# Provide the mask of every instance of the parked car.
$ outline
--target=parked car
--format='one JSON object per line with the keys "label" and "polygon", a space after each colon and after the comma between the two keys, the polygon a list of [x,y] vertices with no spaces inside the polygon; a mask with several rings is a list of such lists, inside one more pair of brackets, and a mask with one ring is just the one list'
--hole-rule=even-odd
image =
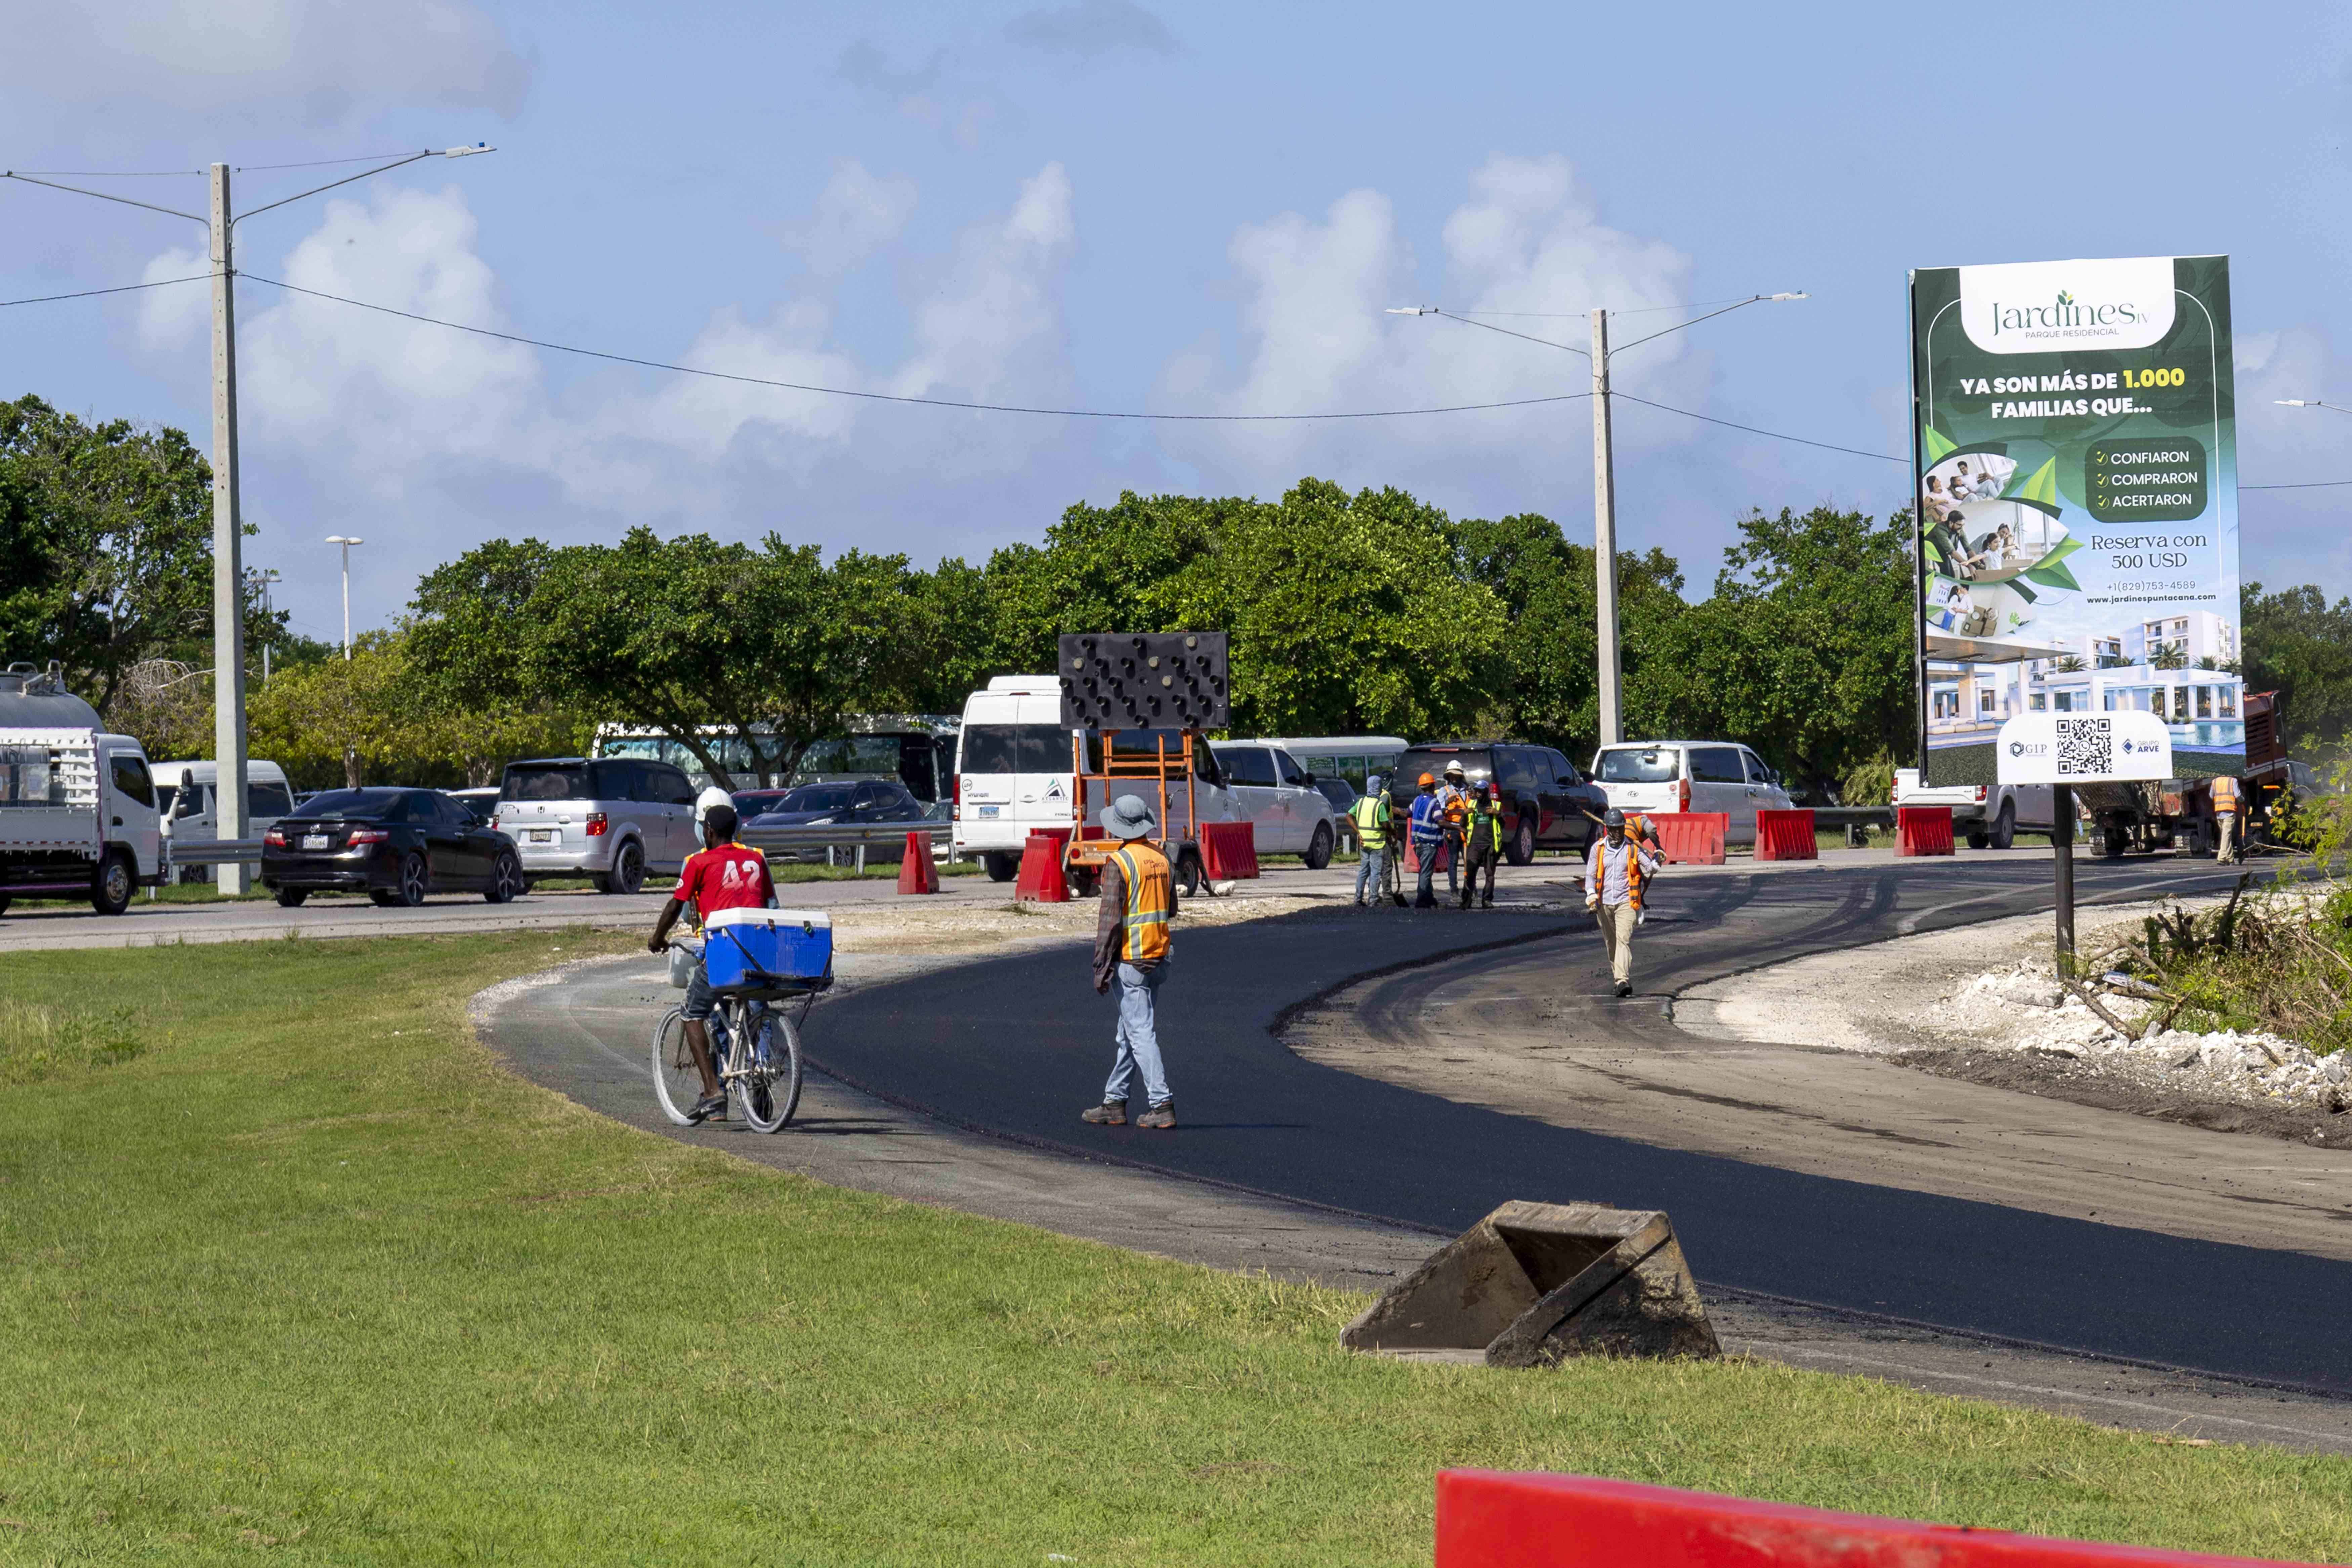
{"label": "parked car", "polygon": [[473,815],[486,823],[495,816],[500,793],[499,786],[471,787],[444,792],[467,808]]}
{"label": "parked car", "polygon": [[261,879],[283,907],[299,907],[313,890],[364,890],[380,907],[416,906],[436,891],[480,891],[490,903],[506,903],[527,890],[523,867],[512,838],[482,822],[463,805],[438,790],[373,787],[320,793],[305,804],[299,815],[278,821],[263,836]]}
{"label": "parked car", "polygon": [[1400,756],[1389,785],[1393,808],[1408,811],[1423,772],[1442,779],[1448,762],[1461,762],[1469,786],[1478,790],[1490,781],[1499,782],[1503,801],[1506,857],[1512,865],[1528,865],[1539,847],[1586,853],[1609,802],[1607,796],[1555,749],[1507,742],[1466,741],[1417,744]]}
{"label": "parked car", "polygon": [[[154,764],[152,769],[161,821],[161,833],[167,846],[216,842],[219,837],[216,797],[217,763],[210,759],[192,759]],[[287,777],[278,763],[254,758],[247,762],[246,838],[259,837],[276,821],[292,812],[296,803]],[[183,866],[174,874],[180,881],[210,881],[215,876],[210,866]]]}
{"label": "parked car", "polygon": [[793,793],[790,788],[747,788],[731,792],[730,798],[737,810],[740,822],[749,822],[752,817],[775,809],[785,796]]}
{"label": "parked car", "polygon": [[694,813],[696,791],[684,771],[669,764],[634,758],[582,759],[576,757],[511,762],[504,771],[494,826],[512,837],[528,876],[587,875],[602,893],[635,893],[648,872],[673,876],[699,847]]}
{"label": "parked car", "polygon": [[1895,770],[1892,799],[1895,807],[1950,806],[1954,828],[1972,848],[2011,848],[2015,831],[2021,829],[2047,834],[2053,829],[2054,793],[2052,785],[1993,785],[1968,784],[1930,787],[1921,784],[1918,768],[1901,768]]}
{"label": "parked car", "polygon": [[1336,819],[1331,801],[1316,788],[1316,780],[1284,748],[1265,740],[1214,742],[1211,748],[1234,803],[1252,823],[1258,854],[1299,854],[1310,869],[1327,867],[1340,839],[1341,820]]}
{"label": "parked car", "polygon": [[1320,784],[1332,776],[1346,780],[1358,794],[1364,792],[1369,775],[1385,775],[1392,772],[1397,759],[1411,743],[1401,737],[1374,735],[1336,736],[1261,737],[1265,743],[1284,749]]}
{"label": "parked car", "polygon": [[1744,744],[1716,742],[1664,741],[1623,743],[1598,749],[1591,770],[1612,806],[1654,816],[1686,812],[1724,814],[1727,816],[1727,844],[1753,844],[1759,809],[1790,810],[1791,802],[1778,774]]}
{"label": "parked car", "polygon": [[[824,826],[884,826],[903,824],[910,827],[931,820],[931,805],[917,797],[905,784],[893,782],[867,781],[822,783],[803,785],[784,793],[773,808],[750,819],[742,826],[749,828]],[[903,858],[903,840],[867,845],[866,859],[886,862]],[[775,853],[772,858],[823,862],[828,858],[824,846],[809,846]]]}

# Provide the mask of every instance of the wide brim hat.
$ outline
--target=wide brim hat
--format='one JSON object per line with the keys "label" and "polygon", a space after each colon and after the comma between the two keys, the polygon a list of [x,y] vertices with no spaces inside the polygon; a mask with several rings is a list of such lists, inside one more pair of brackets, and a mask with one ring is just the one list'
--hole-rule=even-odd
{"label": "wide brim hat", "polygon": [[1123,795],[1115,799],[1098,814],[1098,820],[1107,834],[1115,838],[1131,840],[1145,837],[1155,827],[1156,822],[1149,806],[1139,796]]}

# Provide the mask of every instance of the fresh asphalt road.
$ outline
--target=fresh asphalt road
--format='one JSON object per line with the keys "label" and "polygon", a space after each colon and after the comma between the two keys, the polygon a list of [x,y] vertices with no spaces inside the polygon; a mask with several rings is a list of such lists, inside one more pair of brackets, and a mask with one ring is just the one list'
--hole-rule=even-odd
{"label": "fresh asphalt road", "polygon": [[[1009,957],[862,990],[824,1007],[809,1030],[812,1059],[851,1085],[961,1126],[1416,1225],[1460,1230],[1505,1199],[1591,1200],[1670,1211],[1696,1270],[1706,1283],[2072,1350],[2352,1393],[2352,1341],[2341,1330],[2352,1265],[2284,1250],[2229,1246],[1654,1147],[1450,1101],[1306,1062],[1276,1037],[1286,1014],[1352,979],[1488,944],[1546,943],[1580,984],[1570,1028],[1620,1030],[1630,1047],[1673,1027],[1663,993],[1806,953],[2049,907],[2047,858],[2021,855],[1955,862],[1882,860],[1839,869],[1727,868],[1661,880],[1637,950],[1648,994],[1614,1002],[1595,932],[1579,905],[1533,903],[1480,913],[1335,910],[1180,933],[1160,1017],[1181,1124],[1174,1133],[1085,1128],[1076,1120],[1108,1068],[1113,1012],[1087,988],[1084,956],[1068,950]],[[2235,873],[2169,858],[2077,864],[2084,903],[2224,890]]]}

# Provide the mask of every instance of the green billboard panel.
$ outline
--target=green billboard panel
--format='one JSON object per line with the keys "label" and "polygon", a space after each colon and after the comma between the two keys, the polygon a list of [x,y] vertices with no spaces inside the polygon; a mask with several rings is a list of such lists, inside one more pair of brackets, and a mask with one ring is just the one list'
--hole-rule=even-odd
{"label": "green billboard panel", "polygon": [[2026,712],[2149,711],[2168,725],[2178,773],[2192,778],[2243,769],[2234,416],[2226,257],[2059,261],[1920,269],[1911,273],[1911,333],[1923,773],[1930,785],[1994,784],[1994,739],[2002,721]]}

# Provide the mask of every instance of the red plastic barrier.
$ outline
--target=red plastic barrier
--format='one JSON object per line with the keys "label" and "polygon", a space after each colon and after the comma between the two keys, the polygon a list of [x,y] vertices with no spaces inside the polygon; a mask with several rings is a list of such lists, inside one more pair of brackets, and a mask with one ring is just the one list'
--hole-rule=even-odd
{"label": "red plastic barrier", "polygon": [[1437,1477],[1435,1568],[2252,1568],[2258,1560],[2039,1537],[1965,1526],[1938,1525],[1759,1501],[1650,1485],[1576,1476],[1454,1470]]}
{"label": "red plastic barrier", "polygon": [[1952,856],[1955,852],[1951,808],[1948,806],[1897,807],[1897,856]]}
{"label": "red plastic barrier", "polygon": [[1657,831],[1661,848],[1669,863],[1720,865],[1726,863],[1729,813],[1672,812],[1648,814],[1648,819]]}
{"label": "red plastic barrier", "polygon": [[[1420,868],[1420,859],[1417,848],[1412,839],[1408,836],[1405,842],[1401,869],[1404,875],[1417,876]],[[1450,855],[1450,844],[1441,843],[1437,847],[1435,864],[1437,871],[1441,873],[1445,871]]]}
{"label": "red plastic barrier", "polygon": [[1255,824],[1245,821],[1235,823],[1202,823],[1198,829],[1205,878],[1213,882],[1259,878],[1260,873],[1255,848]]}
{"label": "red plastic barrier", "polygon": [[1032,830],[1025,842],[1014,892],[1015,900],[1068,901],[1069,894],[1063,866],[1064,847],[1070,836],[1070,829]]}
{"label": "red plastic barrier", "polygon": [[911,831],[907,836],[905,850],[896,890],[901,894],[939,893],[941,889],[930,850],[929,835]]}
{"label": "red plastic barrier", "polygon": [[1810,860],[1818,858],[1818,842],[1815,833],[1813,811],[1810,807],[1786,810],[1759,809],[1755,858],[1759,860]]}

